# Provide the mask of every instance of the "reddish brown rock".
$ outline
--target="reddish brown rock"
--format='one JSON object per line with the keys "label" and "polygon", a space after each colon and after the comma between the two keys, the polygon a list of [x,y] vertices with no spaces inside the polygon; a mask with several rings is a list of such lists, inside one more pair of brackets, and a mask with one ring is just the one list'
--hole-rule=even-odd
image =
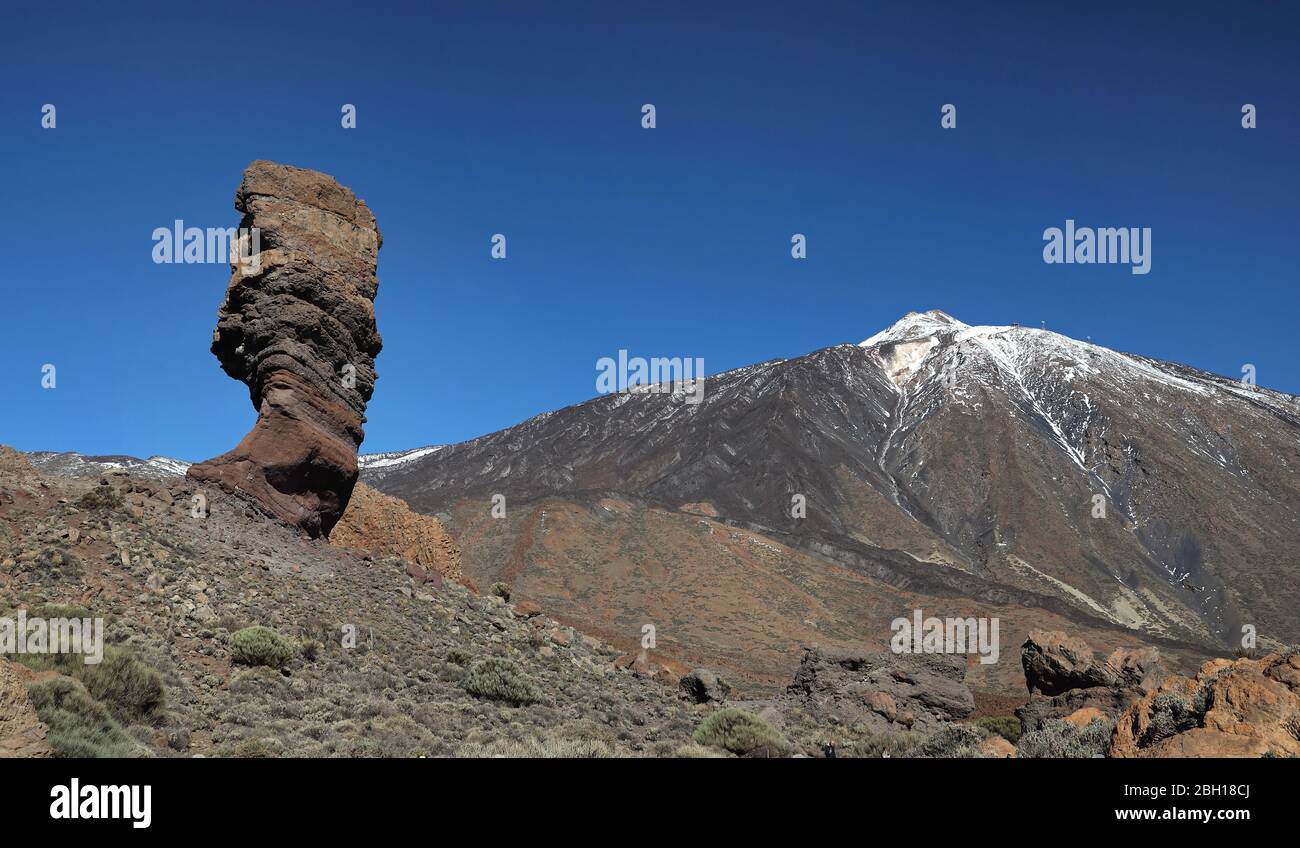
{"label": "reddish brown rock", "polygon": [[40,721],[26,691],[26,683],[34,676],[27,669],[7,659],[0,658],[0,758],[35,758],[50,757],[51,750],[46,737],[48,730],[45,724]]}
{"label": "reddish brown rock", "polygon": [[232,257],[233,271],[211,346],[227,374],[246,383],[259,417],[253,428],[232,451],[189,468],[189,477],[249,495],[271,514],[314,536],[328,535],[345,510],[357,478],[356,452],[364,437],[364,412],[375,386],[374,360],[382,346],[372,306],[377,290],[376,261],[382,239],[371,211],[353,193],[325,174],[259,160],[247,168],[234,205],[242,213],[241,230],[257,231],[261,251],[248,258]]}
{"label": "reddish brown rock", "polygon": [[1300,756],[1300,653],[1272,654],[1261,659],[1214,660],[1204,664],[1193,680],[1176,674],[1165,679],[1158,688],[1147,694],[1122,713],[1112,737],[1111,756],[1149,758],[1176,757],[1221,757]]}
{"label": "reddish brown rock", "polygon": [[637,677],[654,680],[669,686],[679,685],[680,675],[651,658],[646,650],[631,652],[619,656],[613,662],[614,667],[628,670]]}
{"label": "reddish brown rock", "polygon": [[541,615],[542,609],[535,603],[530,601],[524,600],[513,605],[514,614],[518,617],[523,618],[532,618]]}
{"label": "reddish brown rock", "polygon": [[465,585],[466,581],[462,571],[460,549],[436,518],[415,513],[401,500],[381,493],[361,483],[357,483],[344,515],[330,534],[330,544],[387,556],[399,556],[413,563],[416,570],[408,573],[420,582],[435,582],[443,576]]}

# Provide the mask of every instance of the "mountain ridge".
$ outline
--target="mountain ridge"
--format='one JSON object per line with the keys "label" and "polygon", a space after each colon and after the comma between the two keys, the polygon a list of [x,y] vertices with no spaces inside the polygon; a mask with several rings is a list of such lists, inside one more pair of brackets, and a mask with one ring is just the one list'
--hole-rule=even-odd
{"label": "mountain ridge", "polygon": [[[1149,639],[1219,649],[1233,644],[1242,625],[1254,624],[1267,640],[1294,641],[1299,634],[1284,613],[1289,603],[1268,588],[1295,572],[1286,552],[1300,547],[1294,504],[1300,503],[1293,462],[1300,462],[1300,405],[1293,396],[1241,384],[1189,367],[1120,352],[1031,327],[971,327],[942,312],[913,313],[861,343],[830,346],[793,359],[776,359],[706,377],[703,402],[690,406],[650,392],[603,395],[398,465],[370,484],[450,523],[479,581],[495,579],[501,568],[475,553],[465,535],[487,539],[496,531],[486,517],[494,494],[520,510],[560,502],[576,509],[597,510],[605,497],[686,516],[699,509],[713,522],[746,529],[799,551],[799,569],[819,568],[812,560],[833,561],[892,586],[989,603],[997,600],[1050,609],[1079,621],[1141,631]],[[514,529],[506,550],[532,550],[545,540],[539,519]],[[526,555],[508,570],[527,585],[533,564]],[[791,517],[791,498],[802,494],[808,507],[805,518]],[[600,614],[592,602],[574,602],[574,618]],[[626,554],[610,553],[592,566],[610,568]],[[545,567],[563,575],[570,568],[552,555]],[[564,597],[539,597],[552,608],[564,608]]]}

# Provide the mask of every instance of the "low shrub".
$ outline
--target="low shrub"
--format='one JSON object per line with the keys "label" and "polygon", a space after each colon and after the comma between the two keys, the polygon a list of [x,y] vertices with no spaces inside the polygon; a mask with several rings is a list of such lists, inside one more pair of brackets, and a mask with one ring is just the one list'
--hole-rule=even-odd
{"label": "low shrub", "polygon": [[100,663],[86,664],[84,654],[72,653],[15,655],[14,659],[37,671],[56,671],[78,681],[90,696],[101,703],[119,721],[126,723],[151,722],[161,715],[165,706],[165,691],[161,674],[157,670],[136,658],[129,650],[115,646],[105,645]]}
{"label": "low shrub", "polygon": [[298,652],[292,642],[273,629],[258,625],[239,630],[231,635],[232,660],[237,663],[252,666],[266,666],[277,669],[281,668],[296,656]]}
{"label": "low shrub", "polygon": [[510,661],[499,657],[491,657],[474,662],[469,668],[462,683],[463,689],[476,696],[504,702],[517,706],[532,704],[540,700],[536,685]]}
{"label": "low shrub", "polygon": [[567,739],[551,736],[543,739],[529,738],[518,740],[496,740],[486,743],[465,743],[456,752],[456,757],[467,758],[529,758],[564,759],[616,758],[621,755],[610,745],[594,740]]}
{"label": "low shrub", "polygon": [[93,665],[82,665],[75,673],[91,696],[102,702],[120,720],[125,722],[150,721],[162,713],[165,702],[165,693],[161,673],[139,660],[125,649],[110,646],[105,649],[103,662]]}
{"label": "low shrub", "polygon": [[922,741],[917,752],[919,756],[926,758],[976,758],[984,756],[979,750],[979,745],[987,738],[988,732],[977,727],[966,725],[954,724],[945,726]]}
{"label": "low shrub", "polygon": [[1018,742],[1022,734],[1022,726],[1020,720],[1012,716],[987,716],[978,719],[974,722],[975,726],[979,727],[990,733],[1001,736],[1013,745]]}
{"label": "low shrub", "polygon": [[80,508],[92,511],[103,510],[111,510],[119,508],[122,503],[121,495],[110,486],[98,486],[86,492],[78,498],[75,504]]}
{"label": "low shrub", "polygon": [[1149,724],[1140,742],[1141,747],[1152,745],[1161,740],[1198,726],[1204,711],[1204,692],[1198,694],[1198,703],[1191,704],[1176,695],[1167,693],[1159,695],[1153,699],[1150,707]]}
{"label": "low shrub", "polygon": [[877,733],[867,733],[854,740],[848,740],[839,746],[836,756],[850,758],[891,758],[916,756],[918,748],[923,740],[918,733],[884,731]]}
{"label": "low shrub", "polygon": [[721,748],[744,757],[783,757],[790,753],[791,745],[781,733],[759,717],[738,708],[725,708],[707,717],[696,730],[693,737],[695,742],[701,745]]}
{"label": "low shrub", "polygon": [[32,683],[27,690],[40,720],[49,727],[48,737],[54,756],[62,758],[139,758],[151,756],[149,750],[134,739],[113,717],[106,707],[94,699],[78,681],[63,675]]}
{"label": "low shrub", "polygon": [[321,642],[312,638],[306,638],[300,644],[300,652],[304,659],[310,662],[314,662],[319,656],[323,646]]}
{"label": "low shrub", "polygon": [[247,738],[229,746],[224,747],[217,752],[217,756],[224,758],[243,759],[276,758],[282,755],[283,749],[280,743],[273,740],[258,738]]}
{"label": "low shrub", "polygon": [[1068,722],[1058,719],[1047,721],[1039,729],[1023,734],[1017,746],[1017,755],[1021,758],[1090,758],[1107,755],[1116,721],[1098,718],[1084,728],[1079,728]]}
{"label": "low shrub", "polygon": [[509,602],[511,595],[511,587],[505,582],[498,581],[493,583],[489,588],[489,593],[498,597],[504,601]]}
{"label": "low shrub", "polygon": [[698,744],[691,743],[677,747],[671,755],[676,758],[726,758],[725,754],[715,748],[708,747]]}

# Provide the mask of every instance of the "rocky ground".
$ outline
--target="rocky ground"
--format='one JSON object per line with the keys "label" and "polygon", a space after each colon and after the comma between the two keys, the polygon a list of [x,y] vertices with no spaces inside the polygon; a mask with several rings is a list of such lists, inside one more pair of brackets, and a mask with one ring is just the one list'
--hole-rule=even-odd
{"label": "rocky ground", "polygon": [[[352,528],[389,528],[355,550],[313,539],[261,513],[253,503],[185,480],[157,480],[121,472],[80,479],[41,475],[15,452],[0,448],[0,615],[92,615],[106,618],[106,661],[90,669],[34,657],[0,658],[0,756],[772,756],[821,756],[882,757],[1293,755],[1300,752],[1300,657],[1292,653],[1211,663],[1191,678],[1167,673],[1152,650],[1117,650],[1102,660],[1085,644],[1062,633],[1033,633],[1021,653],[1031,695],[1019,718],[982,715],[967,683],[965,662],[932,656],[909,657],[811,646],[803,650],[792,682],[777,696],[751,701],[719,671],[683,669],[651,652],[627,653],[555,621],[530,601],[509,603],[507,586],[476,592],[445,576],[451,552],[440,545],[423,564],[385,550],[414,544],[399,510],[376,498]],[[252,626],[279,633],[260,654],[244,640]]]}
{"label": "rocky ground", "polygon": [[[403,558],[377,558],[304,538],[241,500],[194,484],[109,475],[101,482],[40,477],[12,452],[6,452],[0,478],[0,608],[55,604],[81,608],[108,619],[106,639],[161,673],[166,704],[154,714],[118,718],[152,755],[425,756],[468,754],[514,746],[585,747],[600,754],[671,753],[689,741],[703,709],[669,688],[614,667],[614,650],[532,611],[516,609],[492,594],[477,594],[447,579],[409,577]],[[273,628],[300,648],[282,670],[233,662],[231,634],[254,624]],[[536,700],[520,705],[469,694],[464,685],[475,662],[495,657],[512,663]],[[207,519],[192,518],[193,496],[201,491],[207,498]],[[344,626],[355,628],[355,648],[343,647]],[[103,493],[94,507],[83,496],[91,491]]]}

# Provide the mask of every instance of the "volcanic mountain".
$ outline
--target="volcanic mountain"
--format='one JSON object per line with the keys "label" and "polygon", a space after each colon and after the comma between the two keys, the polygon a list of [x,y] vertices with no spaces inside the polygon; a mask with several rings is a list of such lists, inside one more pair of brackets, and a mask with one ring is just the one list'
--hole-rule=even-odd
{"label": "volcanic mountain", "polygon": [[670,393],[639,392],[603,396],[462,444],[389,455],[362,478],[425,513],[438,515],[462,549],[466,572],[484,585],[504,579],[516,593],[613,641],[635,645],[645,624],[655,624],[660,650],[688,661],[717,663],[758,684],[787,679],[802,641],[888,646],[889,621],[916,608],[1002,617],[1006,645],[1031,626],[1065,627],[1101,644],[1137,638],[1193,655],[1238,647],[1246,624],[1256,629],[1261,647],[1300,641],[1300,624],[1291,612],[1300,606],[1300,403],[1295,397],[1184,367],[1020,326],[973,327],[935,310],[909,315],[869,339],[709,376],[698,405]]}

